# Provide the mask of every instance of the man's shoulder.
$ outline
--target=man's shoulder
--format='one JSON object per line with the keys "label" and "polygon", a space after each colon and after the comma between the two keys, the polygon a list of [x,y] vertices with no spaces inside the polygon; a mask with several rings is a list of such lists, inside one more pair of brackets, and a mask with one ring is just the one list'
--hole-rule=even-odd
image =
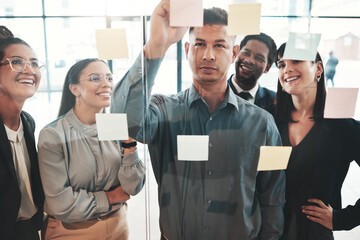
{"label": "man's shoulder", "polygon": [[266,96],[270,98],[275,99],[276,95],[276,92],[265,87],[263,87],[259,85],[259,90],[257,91],[262,91],[264,96]]}
{"label": "man's shoulder", "polygon": [[239,109],[241,109],[246,112],[246,114],[245,116],[255,115],[256,116],[264,116],[269,114],[271,116],[266,110],[255,104],[254,104],[242,99],[239,96],[238,103]]}
{"label": "man's shoulder", "polygon": [[[238,113],[240,118],[244,118],[245,117],[248,119],[252,119],[253,123],[256,124],[261,124],[270,125],[268,124],[275,126],[274,118],[273,117],[272,112],[269,111],[269,109],[260,106],[241,99],[240,97],[238,100],[239,111]],[[256,121],[253,120],[256,119]]]}
{"label": "man's shoulder", "polygon": [[156,94],[152,94],[150,99],[151,103],[158,105],[168,103],[166,102],[172,103],[179,102],[183,102],[189,98],[189,93],[190,89],[188,88],[178,93],[174,94],[167,95],[158,93]]}

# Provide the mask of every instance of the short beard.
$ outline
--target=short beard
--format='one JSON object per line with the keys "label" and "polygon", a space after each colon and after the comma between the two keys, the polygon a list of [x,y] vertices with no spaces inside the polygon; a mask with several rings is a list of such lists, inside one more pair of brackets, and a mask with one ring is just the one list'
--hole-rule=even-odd
{"label": "short beard", "polygon": [[256,85],[257,79],[255,79],[255,75],[254,74],[248,78],[241,77],[239,72],[240,64],[242,64],[238,61],[236,64],[236,72],[235,77],[236,81],[240,86],[242,88],[245,90],[249,90],[253,88]]}

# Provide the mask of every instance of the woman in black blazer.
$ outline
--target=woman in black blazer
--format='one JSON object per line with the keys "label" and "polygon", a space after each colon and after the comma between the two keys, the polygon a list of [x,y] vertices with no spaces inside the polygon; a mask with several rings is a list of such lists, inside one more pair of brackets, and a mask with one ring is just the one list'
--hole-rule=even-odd
{"label": "woman in black blazer", "polygon": [[360,123],[352,119],[323,119],[326,92],[323,63],[318,52],[315,61],[288,60],[283,58],[285,43],[277,51],[276,65],[279,69],[279,78],[276,102],[275,118],[283,141],[283,145],[288,145],[293,147],[286,173],[286,203],[284,209],[285,222],[283,239],[300,240],[323,240],[334,239],[332,230],[349,230],[360,224],[360,199],[355,205],[342,208],[341,201],[341,188],[349,168],[350,163],[354,160],[360,165]]}
{"label": "woman in black blazer", "polygon": [[0,238],[4,240],[32,240],[39,239],[38,231],[40,230],[43,218],[43,206],[44,196],[39,173],[37,154],[35,146],[34,134],[35,126],[34,121],[30,115],[22,110],[25,100],[33,96],[38,89],[41,77],[40,71],[42,67],[36,57],[30,46],[23,40],[15,37],[6,27],[0,25]]}

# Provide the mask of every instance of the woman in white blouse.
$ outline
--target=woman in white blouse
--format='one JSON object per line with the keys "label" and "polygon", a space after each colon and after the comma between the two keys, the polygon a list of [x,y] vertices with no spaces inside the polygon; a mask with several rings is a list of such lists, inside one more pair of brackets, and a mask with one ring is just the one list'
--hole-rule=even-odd
{"label": "woman in white blouse", "polygon": [[97,59],[85,59],[78,62],[71,67],[66,76],[58,119],[44,127],[40,133],[38,146],[40,171],[45,193],[45,202],[44,209],[50,216],[46,230],[45,239],[128,239],[128,227],[126,217],[126,202],[130,195],[135,195],[142,189],[145,179],[145,171],[142,163],[137,154],[134,140],[122,141],[99,141],[97,135],[95,114],[103,112],[104,108],[110,106],[113,79],[111,71],[105,62]]}
{"label": "woman in white blouse", "polygon": [[36,92],[39,86],[41,79],[41,71],[42,67],[30,45],[23,40],[14,36],[10,30],[4,26],[0,26],[0,217],[0,239],[5,240],[39,240],[38,232],[41,228],[43,217],[43,204],[44,196],[41,183],[34,137],[35,123],[33,119],[29,114],[22,110],[26,100],[32,97]]}

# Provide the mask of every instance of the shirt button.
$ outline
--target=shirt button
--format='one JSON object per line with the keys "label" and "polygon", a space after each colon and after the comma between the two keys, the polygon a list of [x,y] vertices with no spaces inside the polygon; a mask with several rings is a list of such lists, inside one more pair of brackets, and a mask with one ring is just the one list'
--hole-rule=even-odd
{"label": "shirt button", "polygon": [[211,229],[211,227],[209,226],[205,226],[205,230],[208,231],[212,230]]}
{"label": "shirt button", "polygon": [[209,177],[210,176],[213,174],[212,170],[209,170],[208,173]]}
{"label": "shirt button", "polygon": [[212,202],[211,198],[210,200],[209,198],[207,201],[208,204],[211,204]]}
{"label": "shirt button", "polygon": [[209,143],[209,147],[211,148],[212,147],[212,143]]}
{"label": "shirt button", "polygon": [[210,121],[213,120],[213,117],[210,117],[209,119]]}

